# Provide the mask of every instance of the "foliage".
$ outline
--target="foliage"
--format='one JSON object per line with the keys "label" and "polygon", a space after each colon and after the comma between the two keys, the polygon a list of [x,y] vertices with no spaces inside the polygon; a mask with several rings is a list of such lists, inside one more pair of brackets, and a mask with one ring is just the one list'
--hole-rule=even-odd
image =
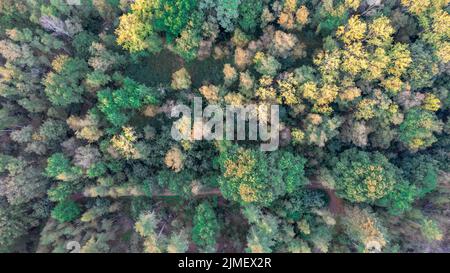
{"label": "foliage", "polygon": [[99,102],[99,108],[106,116],[109,122],[116,126],[124,125],[129,119],[130,117],[127,110],[138,110],[146,105],[154,105],[158,103],[158,99],[155,91],[128,78],[125,78],[122,88],[113,91],[109,89],[102,90],[97,94]]}
{"label": "foliage", "polygon": [[207,202],[203,202],[196,207],[195,215],[193,221],[192,238],[194,243],[198,246],[204,251],[209,252],[215,251],[216,245],[216,239],[219,227],[215,213],[211,205]]}
{"label": "foliage", "polygon": [[396,184],[396,167],[390,163],[387,158],[378,152],[372,153],[362,151],[352,148],[341,153],[333,169],[333,173],[338,193],[343,197],[352,202],[366,202],[370,203],[384,197],[392,191]]}
{"label": "foliage", "polygon": [[53,71],[48,74],[44,80],[45,92],[49,100],[56,106],[66,106],[72,103],[80,103],[82,100],[82,96],[85,90],[81,83],[88,69],[85,61],[77,58],[72,58],[65,55],[59,55],[52,63]]}
{"label": "foliage", "polygon": [[264,7],[262,1],[252,0],[247,1],[243,1],[239,6],[239,20],[238,18],[239,25],[245,32],[254,33],[257,29],[261,22],[261,15]]}
{"label": "foliage", "polygon": [[305,185],[307,180],[304,175],[304,165],[306,161],[303,157],[295,156],[288,152],[277,152],[266,154],[260,151],[231,147],[230,149],[223,152],[220,158],[223,175],[219,180],[222,192],[226,198],[245,204],[253,203],[263,205],[268,205],[279,196],[292,192],[300,186]]}
{"label": "foliage", "polygon": [[438,133],[442,130],[442,126],[441,122],[437,119],[435,115],[427,111],[421,110],[416,108],[411,110],[406,114],[406,118],[400,126],[400,134],[399,138],[401,142],[405,144],[409,150],[414,151],[421,149],[426,148],[432,145],[437,140],[434,133]]}
{"label": "foliage", "polygon": [[[188,252],[307,252],[448,252],[448,229],[450,142],[449,11],[448,0],[366,0],[307,0],[81,0],[81,5],[66,0],[0,1],[0,252],[69,252],[66,242],[79,241],[82,253],[117,252],[183,253]],[[262,108],[247,113],[279,139],[276,151],[261,151],[261,129],[257,140],[174,140],[171,135],[172,128],[190,132],[212,122],[206,116],[192,124],[184,113],[179,123],[171,115],[177,104],[191,105],[197,95],[204,98],[202,108],[215,104],[225,111],[228,106],[279,106],[279,127]]]}
{"label": "foliage", "polygon": [[71,181],[77,179],[81,171],[78,167],[72,166],[68,158],[67,158],[61,153],[56,153],[49,157],[47,161],[47,166],[45,170],[47,175],[56,179],[64,181]]}
{"label": "foliage", "polygon": [[73,201],[68,200],[59,203],[55,206],[51,213],[51,216],[55,219],[61,223],[67,222],[71,221],[75,219],[80,215],[81,211],[78,205]]}
{"label": "foliage", "polygon": [[158,52],[161,47],[161,41],[157,34],[159,32],[164,32],[167,36],[169,42],[175,39],[181,33],[188,23],[193,10],[196,6],[196,0],[178,0],[160,1],[138,0],[131,5],[131,13],[120,16],[120,24],[116,31],[118,38],[118,43],[123,46],[131,52],[136,52],[146,50],[153,52]]}

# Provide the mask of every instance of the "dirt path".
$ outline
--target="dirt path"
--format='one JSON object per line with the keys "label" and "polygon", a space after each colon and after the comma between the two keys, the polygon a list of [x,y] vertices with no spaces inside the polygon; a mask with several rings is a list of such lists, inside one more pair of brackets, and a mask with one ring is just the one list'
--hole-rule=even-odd
{"label": "dirt path", "polygon": [[[336,195],[336,192],[323,186],[317,178],[312,178],[309,185],[307,185],[307,188],[312,189],[316,189],[324,191],[328,195],[329,199],[329,209],[332,213],[336,215],[340,215],[344,213],[344,201]],[[222,197],[222,194],[219,188],[209,188],[211,189],[206,189],[193,194],[193,198],[203,198],[213,196]],[[155,193],[151,196],[154,198],[175,197],[179,196],[178,194],[168,191],[163,192]],[[81,194],[76,194],[72,195],[72,200],[79,200],[87,197],[80,193]]]}
{"label": "dirt path", "polygon": [[336,215],[340,215],[344,213],[344,203],[343,199],[339,198],[336,194],[335,190],[333,190],[326,188],[315,178],[312,179],[311,182],[312,183],[307,186],[309,189],[317,189],[322,190],[326,192],[329,198],[329,209],[332,213]]}

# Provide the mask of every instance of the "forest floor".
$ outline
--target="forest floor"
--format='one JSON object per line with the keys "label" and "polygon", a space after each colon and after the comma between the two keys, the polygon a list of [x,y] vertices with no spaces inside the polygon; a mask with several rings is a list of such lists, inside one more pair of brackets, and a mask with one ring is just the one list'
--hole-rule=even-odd
{"label": "forest floor", "polygon": [[336,194],[335,190],[332,190],[325,187],[319,182],[314,180],[312,180],[310,185],[308,187],[311,189],[318,189],[324,191],[327,195],[329,199],[328,207],[329,207],[330,212],[336,215],[339,215],[344,213],[344,203],[343,199],[339,198]]}
{"label": "forest floor", "polygon": [[222,83],[223,73],[223,67],[227,60],[217,60],[211,57],[204,60],[195,60],[190,62],[186,62],[180,57],[167,50],[162,50],[160,53],[150,56],[144,58],[137,63],[129,65],[126,69],[126,74],[131,78],[148,86],[166,86],[170,85],[172,78],[172,74],[178,70],[184,67],[187,69],[191,77],[193,88],[198,88],[206,83],[218,85]]}

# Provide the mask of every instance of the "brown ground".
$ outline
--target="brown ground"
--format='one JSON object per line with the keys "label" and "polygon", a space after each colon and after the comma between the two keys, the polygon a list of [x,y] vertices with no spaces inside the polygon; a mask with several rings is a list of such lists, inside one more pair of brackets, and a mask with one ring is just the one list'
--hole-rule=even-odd
{"label": "brown ground", "polygon": [[326,192],[329,198],[329,209],[332,213],[336,215],[340,215],[344,213],[344,203],[343,199],[339,198],[336,194],[335,190],[332,190],[325,187],[317,180],[312,178],[310,186],[309,184],[307,188],[314,189],[318,189],[322,190]]}

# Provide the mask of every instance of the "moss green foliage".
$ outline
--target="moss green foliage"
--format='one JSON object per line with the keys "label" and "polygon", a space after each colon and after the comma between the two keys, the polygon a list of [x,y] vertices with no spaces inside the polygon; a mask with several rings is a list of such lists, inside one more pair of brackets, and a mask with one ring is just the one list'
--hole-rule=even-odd
{"label": "moss green foliage", "polygon": [[72,103],[78,103],[82,102],[82,96],[85,90],[82,83],[88,68],[85,61],[77,58],[71,58],[63,55],[58,57],[53,62],[53,71],[48,74],[44,80],[45,88],[45,92],[48,98],[54,105],[61,106],[66,106]]}
{"label": "moss green foliage", "polygon": [[239,20],[238,18],[239,25],[245,32],[254,33],[258,28],[261,22],[261,15],[264,7],[262,1],[252,0],[247,1],[243,1],[239,6]]}
{"label": "moss green foliage", "polygon": [[350,201],[355,202],[373,202],[389,194],[394,188],[397,180],[395,166],[390,163],[386,157],[379,153],[369,153],[355,149],[350,149],[341,153],[333,169],[333,173],[337,189],[339,194]]}
{"label": "moss green foliage", "polygon": [[106,116],[109,122],[116,126],[124,125],[129,119],[129,113],[128,111],[141,109],[144,105],[154,105],[158,103],[158,100],[156,95],[156,91],[143,85],[141,85],[134,81],[128,78],[125,78],[122,88],[114,90],[106,89],[98,92],[99,108]]}
{"label": "moss green foliage", "polygon": [[62,223],[74,220],[79,216],[81,212],[79,206],[73,201],[65,201],[58,203],[52,211],[51,216],[55,219],[61,223]]}
{"label": "moss green foliage", "polygon": [[47,166],[45,170],[47,175],[54,178],[59,180],[68,181],[77,179],[77,176],[81,173],[80,169],[76,167],[71,165],[69,159],[61,153],[56,153],[49,157],[47,161]]}
{"label": "moss green foliage", "polygon": [[244,204],[253,204],[268,205],[278,197],[292,192],[298,187],[307,183],[307,180],[304,175],[304,165],[306,161],[303,157],[294,155],[288,152],[283,152],[265,153],[258,150],[253,150],[234,147],[230,147],[229,150],[224,151],[220,158],[223,176],[219,181],[222,192],[226,198]]}
{"label": "moss green foliage", "polygon": [[405,176],[409,181],[415,185],[418,191],[418,196],[422,198],[422,197],[436,189],[438,182],[438,170],[437,166],[438,162],[430,157],[425,155],[417,155],[413,157],[405,158],[402,162],[402,168],[404,172]]}
{"label": "moss green foliage", "polygon": [[[129,253],[240,252],[322,253],[377,252],[448,252],[450,147],[450,59],[449,6],[446,0],[400,0],[396,1],[326,0],[80,0],[80,6],[69,0],[0,1],[0,252],[70,252],[66,242],[79,241],[82,253],[125,252]],[[172,117],[173,110],[179,103],[192,107],[196,97],[202,97],[203,107],[218,105],[225,111],[227,106],[279,106],[279,127],[275,126],[262,107],[248,114],[280,138],[276,151],[261,151],[264,139],[251,140],[246,128],[245,140],[196,140],[199,128],[210,122],[209,117],[189,123],[188,116]],[[173,128],[185,132],[190,138],[179,141],[172,137]]]}
{"label": "moss green foliage", "polygon": [[414,150],[422,149],[431,146],[437,139],[434,133],[442,131],[442,124],[433,113],[418,109],[412,109],[407,113],[404,122],[400,126],[400,141],[404,143],[409,149]]}
{"label": "moss green foliage", "polygon": [[139,0],[131,5],[132,12],[128,15],[121,18],[120,25],[117,31],[119,43],[132,52],[140,51],[146,49],[153,52],[159,51],[161,42],[157,34],[159,32],[163,32],[166,36],[169,42],[173,41],[182,31],[188,23],[193,11],[196,6],[196,0],[175,0],[163,1],[159,0],[153,1]]}
{"label": "moss green foliage", "polygon": [[217,219],[214,210],[208,202],[204,202],[197,206],[195,211],[195,215],[193,220],[193,224],[192,237],[194,243],[201,249],[207,252],[215,251],[216,238],[219,231],[219,227]]}

